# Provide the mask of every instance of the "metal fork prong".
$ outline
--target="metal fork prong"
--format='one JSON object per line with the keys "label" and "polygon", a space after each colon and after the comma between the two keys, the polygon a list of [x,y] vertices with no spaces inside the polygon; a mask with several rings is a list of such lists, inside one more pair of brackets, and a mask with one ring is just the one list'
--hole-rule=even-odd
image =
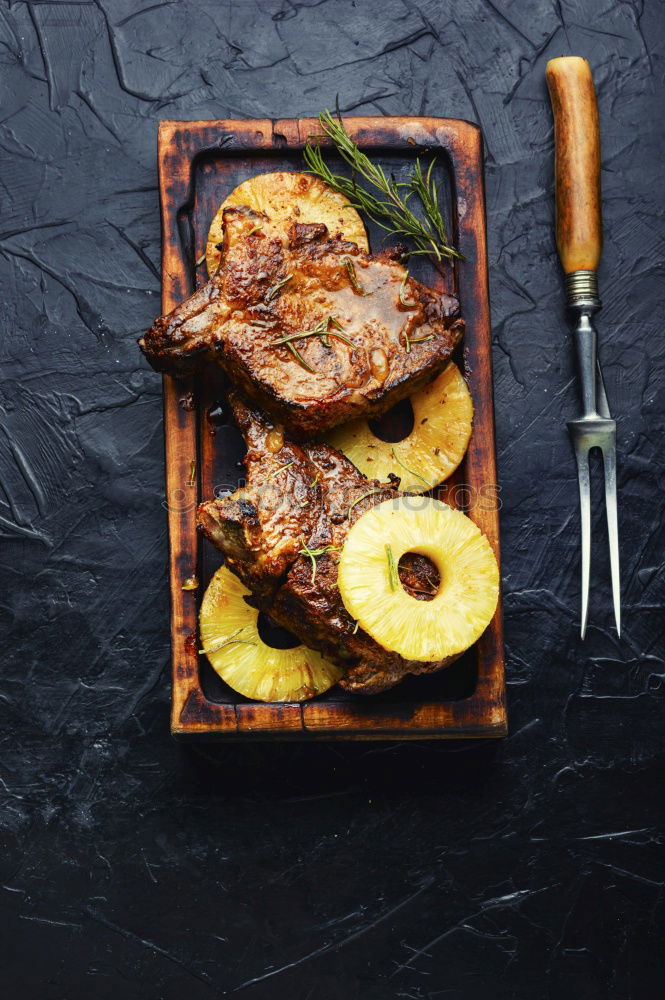
{"label": "metal fork prong", "polygon": [[580,631],[581,639],[585,638],[588,608],[590,577],[590,548],[591,514],[589,454],[587,449],[579,442],[575,442],[575,451],[578,469],[578,477],[580,500],[581,526],[581,622]]}
{"label": "metal fork prong", "polygon": [[617,504],[616,461],[616,449],[614,444],[602,448],[605,480],[605,496],[611,569],[613,599],[615,620],[618,637],[621,633],[620,571],[619,558]]}

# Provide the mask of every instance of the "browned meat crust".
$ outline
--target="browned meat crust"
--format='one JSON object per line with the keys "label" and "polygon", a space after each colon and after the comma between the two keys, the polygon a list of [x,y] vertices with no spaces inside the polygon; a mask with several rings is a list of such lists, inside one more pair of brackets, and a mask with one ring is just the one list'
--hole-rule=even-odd
{"label": "browned meat crust", "polygon": [[[199,506],[198,522],[205,535],[224,552],[229,566],[253,592],[260,608],[306,643],[347,669],[341,686],[360,693],[377,693],[396,685],[406,674],[436,671],[451,661],[428,663],[406,661],[396,653],[386,651],[359,627],[346,611],[337,586],[338,556],[350,525],[368,508],[398,494],[398,479],[388,484],[366,479],[339,451],[320,443],[293,444],[261,414],[247,406],[237,394],[230,398],[236,419],[248,443],[246,485],[230,497],[204,503]],[[430,564],[420,556],[410,556],[399,576],[417,600],[431,593]],[[304,549],[326,551],[315,557],[316,572]]]}
{"label": "browned meat crust", "polygon": [[[166,316],[159,317],[139,344],[154,369],[178,376],[192,373],[211,360],[219,363],[248,397],[285,426],[292,436],[306,437],[363,414],[378,415],[433,378],[444,368],[464,329],[456,298],[429,289],[410,277],[399,261],[399,247],[370,256],[339,236],[330,237],[325,225],[292,225],[287,237],[272,227],[266,217],[241,206],[224,212],[225,234],[220,266],[213,279]],[[295,340],[275,343],[298,334]]]}

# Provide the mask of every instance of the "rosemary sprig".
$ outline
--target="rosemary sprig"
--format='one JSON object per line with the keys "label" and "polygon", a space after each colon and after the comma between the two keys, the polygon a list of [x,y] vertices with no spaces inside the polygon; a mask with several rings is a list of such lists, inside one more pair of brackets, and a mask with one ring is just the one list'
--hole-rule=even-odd
{"label": "rosemary sprig", "polygon": [[244,629],[244,627],[240,627],[225,640],[214,645],[207,649],[199,649],[199,654],[203,655],[203,654],[207,655],[233,644],[246,644],[256,646],[257,642],[250,640],[236,639],[235,636],[239,635]]}
{"label": "rosemary sprig", "polygon": [[366,492],[357,498],[350,504],[348,509],[347,518],[350,514],[353,508],[359,503],[366,498],[372,495],[382,493],[386,491],[386,488],[381,488],[379,489],[373,489]]}
{"label": "rosemary sprig", "polygon": [[305,543],[303,548],[298,552],[310,559],[312,566],[312,570],[311,583],[313,584],[315,581],[317,567],[316,558],[330,551],[338,551],[342,547],[334,545],[329,545],[316,549],[310,549]]}
{"label": "rosemary sprig", "polygon": [[293,278],[293,274],[289,274],[284,278],[268,289],[264,297],[264,302],[268,303],[277,297],[283,287]]}
{"label": "rosemary sprig", "polygon": [[[343,327],[332,315],[322,320],[312,329],[308,331],[301,331],[281,337],[271,342],[271,346],[285,346],[291,351],[301,365],[310,372],[315,371],[305,360],[295,346],[294,341],[318,336],[326,347],[331,347],[329,337],[334,337],[342,341],[352,348],[356,347],[354,343],[342,333]],[[335,326],[334,330],[329,329],[330,325]]]}
{"label": "rosemary sprig", "polygon": [[435,484],[430,483],[420,474],[406,466],[399,458],[395,452],[394,447],[391,451],[391,455],[396,462],[407,472],[424,483],[428,489],[432,489]]}
{"label": "rosemary sprig", "polygon": [[396,561],[391,546],[387,543],[385,546],[388,568],[388,573],[390,588],[393,592],[398,589],[400,582],[398,574]]}
{"label": "rosemary sprig", "polygon": [[[303,152],[303,156],[309,171],[347,198],[352,207],[362,211],[383,229],[397,236],[403,236],[413,241],[415,248],[411,253],[428,255],[439,265],[444,258],[463,259],[461,254],[449,243],[443,218],[438,203],[438,191],[432,175],[434,159],[424,176],[418,160],[415,169],[402,184],[388,178],[382,168],[370,160],[349,137],[341,118],[335,118],[327,109],[318,115],[323,135],[310,136]],[[322,138],[330,139],[339,155],[352,170],[352,178],[334,174],[325,162],[320,144],[311,141]],[[414,194],[420,199],[426,216],[422,221],[411,210],[408,204],[409,198]],[[359,178],[377,191],[378,195],[358,184]],[[403,197],[401,190],[406,187],[407,192]]]}
{"label": "rosemary sprig", "polygon": [[355,347],[354,343],[342,333],[329,330],[328,326],[332,323],[338,331],[343,329],[337,321],[333,317],[329,316],[318,324],[312,329],[308,331],[299,331],[293,334],[286,335],[272,342],[273,347],[274,346],[287,344],[296,340],[317,336],[324,340],[329,336],[333,336],[347,344],[348,346]]}

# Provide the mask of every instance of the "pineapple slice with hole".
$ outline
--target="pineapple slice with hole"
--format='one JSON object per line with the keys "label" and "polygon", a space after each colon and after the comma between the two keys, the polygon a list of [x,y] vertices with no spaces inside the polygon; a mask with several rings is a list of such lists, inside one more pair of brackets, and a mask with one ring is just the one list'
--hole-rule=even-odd
{"label": "pineapple slice with hole", "polygon": [[444,481],[455,471],[465,454],[472,433],[473,406],[468,387],[457,365],[451,362],[434,381],[410,397],[414,418],[413,429],[403,440],[393,443],[383,441],[374,434],[367,420],[362,418],[336,428],[326,436],[326,442],[343,452],[364,475],[386,482],[389,473],[393,473],[401,478],[400,488],[403,492],[422,493]]}
{"label": "pineapple slice with hole", "polygon": [[315,177],[303,173],[279,172],[259,175],[239,184],[224,201],[213,219],[207,238],[206,259],[208,274],[212,277],[219,264],[220,252],[216,247],[223,240],[223,210],[232,206],[246,206],[267,216],[273,226],[286,231],[292,222],[307,223],[323,223],[327,226],[331,237],[341,233],[344,238],[355,243],[362,251],[368,251],[369,247],[366,232],[359,214],[348,202],[346,198]]}
{"label": "pineapple slice with hole", "polygon": [[[433,498],[424,497],[401,497],[382,502],[361,515],[349,530],[340,558],[338,581],[341,596],[348,613],[383,647],[413,661],[437,661],[460,654],[477,640],[490,622],[497,605],[499,589],[499,572],[497,562],[488,540],[466,515]],[[434,564],[440,576],[438,592],[431,601],[418,601],[407,593],[401,585],[397,571],[400,558],[407,552],[416,552],[428,557]]]}
{"label": "pineapple slice with hole", "polygon": [[213,576],[203,598],[200,611],[200,624],[201,652],[206,654],[213,668],[230,687],[246,697],[265,702],[294,702],[309,699],[326,691],[341,678],[343,670],[323,658],[321,654],[301,645],[288,649],[273,648],[263,641],[258,630],[259,612],[244,600],[251,593],[227,567],[223,566]]}

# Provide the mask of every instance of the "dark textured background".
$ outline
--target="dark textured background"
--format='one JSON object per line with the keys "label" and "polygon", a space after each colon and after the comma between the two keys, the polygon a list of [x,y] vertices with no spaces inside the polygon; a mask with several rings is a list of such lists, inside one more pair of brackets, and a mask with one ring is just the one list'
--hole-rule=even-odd
{"label": "dark textured background", "polygon": [[[337,1000],[662,996],[662,836],[663,532],[662,528],[664,377],[662,174],[664,4],[655,0],[396,0],[123,2],[25,3],[1,1],[0,205],[2,294],[0,488],[3,647],[1,775],[2,987],[19,1000],[215,997],[240,991],[252,999]],[[260,745],[183,749],[168,737],[168,620],[160,381],[143,363],[134,342],[159,308],[159,225],[155,152],[158,119],[313,115],[338,95],[341,109],[358,113],[457,116],[481,123],[486,139],[491,278],[511,736],[499,745]],[[625,633],[619,642],[611,625],[605,534],[598,506],[590,633],[584,646],[578,641],[578,519],[574,468],[564,423],[578,407],[552,231],[552,131],[543,73],[548,57],[584,54],[593,66],[601,110],[606,245],[601,274],[604,309],[599,318],[608,388],[619,422],[620,502]]]}

